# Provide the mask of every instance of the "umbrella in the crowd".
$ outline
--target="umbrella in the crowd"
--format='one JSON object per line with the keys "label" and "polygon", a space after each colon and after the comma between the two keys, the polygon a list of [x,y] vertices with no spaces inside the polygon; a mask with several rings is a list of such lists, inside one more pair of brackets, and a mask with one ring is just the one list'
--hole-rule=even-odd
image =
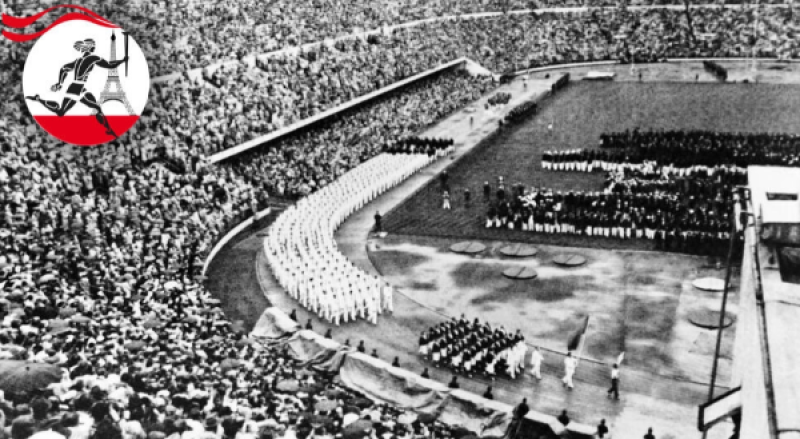
{"label": "umbrella in the crowd", "polygon": [[398,422],[402,424],[411,424],[418,419],[416,413],[412,412],[406,412],[397,417]]}
{"label": "umbrella in the crowd", "polygon": [[235,346],[241,348],[250,345],[254,345],[258,344],[258,341],[252,338],[248,337],[244,337],[236,341]]}
{"label": "umbrella in the crowd", "polygon": [[324,387],[320,384],[314,383],[316,384],[307,384],[301,385],[298,391],[303,393],[310,394],[314,394],[319,392],[322,391]]}
{"label": "umbrella in the crowd", "polygon": [[48,334],[55,336],[56,336],[68,333],[74,332],[77,330],[74,328],[72,328],[68,326],[64,327],[56,328],[49,330]]}
{"label": "umbrella in the crowd", "polygon": [[214,307],[208,307],[206,308],[198,308],[196,312],[201,315],[205,315],[212,314],[222,311],[218,308]]}
{"label": "umbrella in the crowd", "polygon": [[92,321],[92,319],[86,316],[82,315],[74,315],[71,319],[74,323],[84,324],[88,323]]}
{"label": "umbrella in the crowd", "polygon": [[24,297],[24,295],[21,290],[16,290],[10,293],[11,294],[6,295],[6,299],[13,302],[21,302]]}
{"label": "umbrella in the crowd", "polygon": [[55,335],[62,334],[74,330],[69,325],[69,321],[59,318],[50,320],[49,324],[50,334]]}
{"label": "umbrella in the crowd", "polygon": [[76,309],[72,307],[64,307],[66,308],[61,308],[59,311],[59,315],[62,317],[69,318],[73,316],[77,313]]}
{"label": "umbrella in the crowd", "polygon": [[163,326],[163,322],[157,318],[153,317],[143,322],[142,326],[147,329],[157,328]]}
{"label": "umbrella in the crowd", "polygon": [[325,396],[329,398],[333,398],[335,399],[347,396],[347,392],[343,390],[336,388],[330,388],[332,389],[328,389],[322,394]]}
{"label": "umbrella in the crowd", "polygon": [[222,373],[224,374],[231,370],[241,368],[241,364],[238,359],[229,358],[224,360],[220,364],[220,368]]}
{"label": "umbrella in the crowd", "polygon": [[69,326],[69,322],[67,320],[59,318],[56,318],[49,321],[49,328],[51,329],[55,329]]}
{"label": "umbrella in the crowd", "polygon": [[342,435],[343,439],[363,439],[372,428],[372,422],[362,419],[360,419],[344,427],[342,431]]}
{"label": "umbrella in the crowd", "polygon": [[430,424],[437,420],[438,415],[431,413],[423,413],[418,416],[417,420],[421,423],[426,424]]}
{"label": "umbrella in the crowd", "polygon": [[451,432],[452,436],[457,439],[465,439],[470,437],[470,436],[474,439],[478,439],[476,435],[475,435],[470,431],[463,427],[459,426],[460,427],[455,427]]}
{"label": "umbrella in the crowd", "polygon": [[333,419],[328,416],[320,415],[311,415],[308,419],[310,424],[316,427],[325,425],[325,426],[333,424]]}
{"label": "umbrella in the crowd", "polygon": [[288,380],[284,380],[279,382],[276,386],[276,390],[287,393],[293,393],[297,392],[300,386],[299,381],[295,379],[290,379]]}
{"label": "umbrella in the crowd", "polygon": [[188,323],[198,323],[202,321],[202,318],[196,315],[187,315],[183,320],[183,322]]}
{"label": "umbrella in the crowd", "polygon": [[62,376],[61,368],[53,365],[44,363],[36,363],[12,360],[2,360],[0,363],[0,389],[7,394],[26,394],[32,391],[42,389],[53,383],[60,381]]}
{"label": "umbrella in the crowd", "polygon": [[49,282],[54,281],[56,280],[56,276],[52,274],[48,274],[44,275],[39,278],[39,282],[40,284]]}
{"label": "umbrella in the crowd", "polygon": [[373,405],[373,402],[368,399],[364,398],[358,398],[353,401],[350,403],[362,409],[370,407]]}
{"label": "umbrella in the crowd", "polygon": [[133,352],[137,352],[141,350],[148,345],[144,341],[138,340],[127,342],[124,346],[126,350]]}
{"label": "umbrella in the crowd", "polygon": [[231,326],[231,330],[234,332],[244,332],[245,330],[245,322],[242,320],[237,320],[233,322]]}
{"label": "umbrella in the crowd", "polygon": [[336,401],[332,400],[323,400],[318,402],[315,406],[315,410],[322,412],[325,412],[333,410],[337,408],[338,407],[338,403]]}

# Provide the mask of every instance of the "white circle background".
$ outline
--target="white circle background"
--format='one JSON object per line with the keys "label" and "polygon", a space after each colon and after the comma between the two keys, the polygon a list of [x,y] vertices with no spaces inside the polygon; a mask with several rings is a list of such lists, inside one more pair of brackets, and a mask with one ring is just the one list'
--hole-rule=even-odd
{"label": "white circle background", "polygon": [[[27,57],[23,75],[23,89],[25,96],[39,95],[42,99],[55,101],[60,104],[69,86],[74,78],[74,72],[70,71],[58,92],[52,92],[51,87],[58,82],[61,67],[81,57],[82,53],[73,48],[74,42],[90,38],[94,39],[96,44],[94,54],[110,61],[110,53],[112,30],[116,38],[116,60],[122,59],[125,55],[123,29],[117,28],[107,28],[83,21],[69,21],[56,26],[38,39]],[[146,59],[141,49],[133,39],[133,35],[129,35],[128,50],[129,56],[127,77],[125,73],[125,64],[120,65],[117,69],[123,90],[136,115],[141,115],[147,102],[149,92],[150,78]],[[92,93],[99,102],[110,70],[95,65],[86,84],[87,90]],[[115,101],[109,101],[102,106],[105,114],[112,115],[128,115],[123,103]],[[32,115],[53,115],[40,103],[24,99]],[[91,115],[91,110],[78,102],[66,115]]]}

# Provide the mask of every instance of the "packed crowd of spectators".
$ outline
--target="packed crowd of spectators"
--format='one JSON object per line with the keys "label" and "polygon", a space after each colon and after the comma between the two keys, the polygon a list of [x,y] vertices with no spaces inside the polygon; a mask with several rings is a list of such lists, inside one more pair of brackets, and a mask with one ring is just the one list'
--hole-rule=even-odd
{"label": "packed crowd of spectators", "polygon": [[[368,41],[357,39],[339,41],[296,54],[288,54],[260,59],[253,68],[238,62],[192,79],[184,75],[168,83],[154,84],[149,104],[135,132],[122,139],[124,146],[145,144],[149,148],[195,150],[207,156],[276,130],[458,57],[466,56],[498,72],[559,63],[616,59],[640,61],[692,56],[749,56],[754,46],[760,55],[787,58],[797,57],[797,42],[790,30],[796,19],[788,9],[776,8],[755,12],[750,8],[738,9],[698,9],[693,11],[694,40],[688,29],[684,13],[676,10],[622,11],[615,9],[578,13],[523,15],[437,22],[401,29]],[[3,46],[4,62],[11,64],[1,73],[11,85],[2,94],[19,90],[19,77],[29,44]],[[13,95],[6,99],[2,111],[17,119],[22,115],[21,102]],[[152,69],[160,53],[143,42]],[[147,33],[167,41],[160,32]],[[142,8],[154,8],[151,4],[142,1]],[[169,65],[181,64],[168,58]],[[188,13],[178,7],[176,14]],[[760,24],[753,32],[756,17]]]}
{"label": "packed crowd of spectators", "polygon": [[[172,3],[144,1],[131,3],[119,1],[91,2],[84,4],[123,26],[134,36],[147,56],[152,76],[161,76],[214,65],[224,61],[240,61],[246,57],[324,41],[421,19],[474,13],[554,7],[603,7],[590,13],[563,14],[561,20],[544,14],[542,21],[530,14],[521,14],[503,18],[455,20],[478,31],[474,40],[491,38],[500,44],[463,40],[461,50],[469,52],[489,52],[499,72],[522,63],[536,65],[564,62],[565,49],[571,46],[569,57],[587,60],[615,58],[645,60],[659,60],[662,54],[672,57],[699,56],[738,56],[745,52],[749,55],[753,42],[761,56],[796,56],[797,44],[785,25],[794,20],[789,9],[771,8],[758,13],[752,8],[721,9],[697,8],[693,10],[694,33],[700,38],[690,37],[683,11],[668,10],[628,11],[618,8],[625,5],[682,4],[676,0],[656,1],[576,0],[471,0],[466,2],[405,0],[399,1],[383,0],[366,4],[352,0],[334,2],[325,0],[279,1],[266,6],[252,0],[218,3],[189,0]],[[499,20],[504,30],[513,29],[509,39],[496,29]],[[757,16],[761,24],[754,33],[752,22]],[[34,12],[25,9],[11,13],[24,14]],[[436,45],[435,39],[428,38],[424,43]],[[448,20],[433,24],[447,26]],[[603,36],[607,41],[597,41],[596,36]],[[526,59],[516,59],[519,54]]]}
{"label": "packed crowd of spectators", "polygon": [[240,60],[246,56],[259,54],[345,36],[397,24],[434,17],[482,12],[496,12],[508,9],[530,9],[538,6],[531,0],[474,0],[459,2],[448,0],[427,1],[413,0],[382,0],[366,3],[353,0],[340,1],[318,0],[287,1],[283,0],[266,4],[250,0],[241,0],[225,3],[211,3],[195,0],[162,3],[149,1],[135,2],[116,1],[102,2],[95,0],[81,4],[122,25],[133,34],[148,57],[153,76],[160,76],[208,66],[223,61]]}
{"label": "packed crowd of spectators", "polygon": [[[232,226],[268,205],[268,194],[299,195],[316,190],[379,152],[391,139],[406,138],[487,91],[492,82],[457,72],[447,72],[354,110],[338,118],[222,166],[208,166],[188,143],[147,144],[145,138],[166,133],[151,114],[125,140],[94,148],[69,148],[46,140],[14,98],[19,86],[2,91],[12,99],[4,101],[0,126],[0,193],[1,291],[0,356],[52,365],[63,371],[63,377],[44,391],[7,393],[1,407],[14,438],[25,439],[38,430],[72,431],[70,438],[171,438],[183,437],[233,438],[326,436],[342,433],[349,423],[360,422],[363,429],[403,437],[428,437],[443,428],[450,435],[454,429],[398,421],[398,411],[368,403],[354,410],[345,403],[357,397],[314,374],[301,381],[302,387],[315,387],[314,391],[281,390],[280,382],[297,378],[298,368],[280,347],[262,345],[244,337],[242,323],[228,321],[202,284],[201,267],[214,242]],[[14,84],[20,80],[14,58],[5,58],[1,75]],[[322,413],[313,407],[323,399],[333,400],[336,408]],[[164,158],[182,164],[180,173],[166,169]],[[317,425],[320,415],[332,418]],[[185,129],[176,121],[171,130]],[[142,148],[126,146],[141,141]]]}
{"label": "packed crowd of spectators", "polygon": [[244,175],[257,180],[254,185],[280,197],[296,197],[308,194],[334,180],[353,167],[382,151],[384,146],[390,142],[412,136],[427,126],[474,100],[493,87],[490,80],[458,72],[448,72],[429,79],[422,80],[403,91],[372,102],[322,123],[319,127],[279,141],[263,152],[244,153],[222,164],[223,169],[229,169],[238,175]]}
{"label": "packed crowd of spectators", "polygon": [[[211,3],[194,0],[185,0],[177,2],[101,2],[84,4],[118,23],[134,34],[147,55],[154,77],[206,66],[222,61],[239,60],[246,56],[259,54],[380,28],[384,26],[438,16],[488,11],[501,11],[507,2],[474,0],[468,2],[403,0],[399,1],[382,0],[366,3],[353,0],[340,1],[318,0],[287,1],[283,0],[267,4],[250,0]],[[533,3],[516,0],[507,4],[514,9],[524,9]]]}
{"label": "packed crowd of spectators", "polygon": [[[683,4],[675,0],[662,1],[562,0],[551,1],[513,0],[475,0],[464,2],[445,0],[426,2],[416,0],[394,1],[384,0],[367,4],[351,0],[336,2],[321,0],[305,0],[300,3],[281,1],[265,6],[257,2],[240,0],[233,3],[209,3],[189,0],[161,5],[154,2],[113,2],[98,4],[98,8],[107,16],[118,21],[139,37],[156,76],[183,71],[228,60],[239,60],[248,55],[253,55],[325,40],[420,19],[451,15],[549,7],[616,7],[622,5]],[[737,27],[743,40],[747,37],[746,26]],[[696,10],[694,14],[701,15],[714,12],[710,10]],[[737,26],[735,19],[722,21]]]}
{"label": "packed crowd of spectators", "polygon": [[[395,30],[389,36],[382,33],[366,41],[358,38],[333,42],[300,53],[260,58],[252,68],[243,63],[235,63],[212,71],[207,70],[193,80],[184,74],[171,82],[154,85],[149,106],[136,132],[121,140],[126,146],[146,144],[151,148],[170,149],[193,149],[207,156],[276,130],[463,55],[499,72],[559,63],[620,59],[624,61],[656,61],[671,57],[704,56],[749,56],[754,46],[760,55],[787,58],[797,57],[797,43],[791,31],[795,18],[788,9],[772,8],[757,12],[751,8],[723,9],[697,9],[693,11],[694,37],[682,11],[668,10],[629,11],[614,9],[566,13],[525,14],[475,19],[460,19],[429,23]],[[25,57],[26,45],[6,45],[3,50],[13,68],[3,75],[16,76]],[[152,68],[167,51],[158,51],[141,40]],[[158,35],[159,43],[171,40],[163,37],[167,27],[146,35]],[[170,65],[183,66],[170,55],[164,61]],[[176,8],[174,14],[190,14],[191,9]],[[142,2],[141,8],[157,8],[150,3]],[[19,102],[12,103],[9,111],[18,110]],[[228,8],[221,3],[212,8]],[[229,39],[228,49],[237,39]],[[752,26],[757,18],[760,26]]]}
{"label": "packed crowd of spectators", "polygon": [[422,332],[419,341],[419,353],[439,365],[450,368],[457,372],[470,376],[477,375],[481,376],[514,378],[524,369],[527,347],[524,342],[524,337],[519,330],[513,334],[507,331],[501,326],[494,328],[486,322],[482,322],[477,319],[470,323],[463,314],[460,318],[443,322]]}
{"label": "packed crowd of spectators", "polygon": [[253,67],[238,63],[205,72],[197,79],[180,78],[169,84],[157,86],[155,93],[161,98],[151,103],[154,122],[175,121],[164,126],[155,126],[149,132],[155,142],[190,143],[209,155],[279,129],[456,58],[465,56],[495,71],[506,71],[561,63],[618,59],[628,62],[660,61],[672,57],[750,56],[754,45],[761,56],[796,58],[798,45],[787,25],[795,20],[786,9],[768,9],[759,14],[758,36],[752,35],[752,24],[756,17],[751,9],[698,9],[693,13],[694,37],[689,33],[684,12],[675,10],[625,11],[614,9],[584,13],[542,14],[435,22],[402,29],[368,40],[356,39],[339,41],[295,54],[287,54],[259,59]]}

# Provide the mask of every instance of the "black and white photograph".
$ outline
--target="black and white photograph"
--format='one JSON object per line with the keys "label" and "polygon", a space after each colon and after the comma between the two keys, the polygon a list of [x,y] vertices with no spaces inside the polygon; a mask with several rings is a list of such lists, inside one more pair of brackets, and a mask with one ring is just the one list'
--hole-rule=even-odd
{"label": "black and white photograph", "polygon": [[800,439],[800,28],[800,4],[776,0],[236,0],[0,0],[0,439]]}

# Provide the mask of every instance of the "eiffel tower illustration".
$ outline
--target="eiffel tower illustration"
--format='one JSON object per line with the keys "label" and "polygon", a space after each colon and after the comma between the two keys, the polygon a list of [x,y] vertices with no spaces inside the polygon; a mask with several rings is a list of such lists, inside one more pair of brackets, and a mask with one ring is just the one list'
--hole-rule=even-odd
{"label": "eiffel tower illustration", "polygon": [[[100,105],[102,105],[108,101],[117,101],[122,103],[126,108],[129,115],[136,115],[126,96],[121,83],[117,69],[116,67],[108,70],[108,77],[103,90],[100,96]],[[116,36],[112,30],[110,56],[109,61],[112,62],[116,60]]]}

